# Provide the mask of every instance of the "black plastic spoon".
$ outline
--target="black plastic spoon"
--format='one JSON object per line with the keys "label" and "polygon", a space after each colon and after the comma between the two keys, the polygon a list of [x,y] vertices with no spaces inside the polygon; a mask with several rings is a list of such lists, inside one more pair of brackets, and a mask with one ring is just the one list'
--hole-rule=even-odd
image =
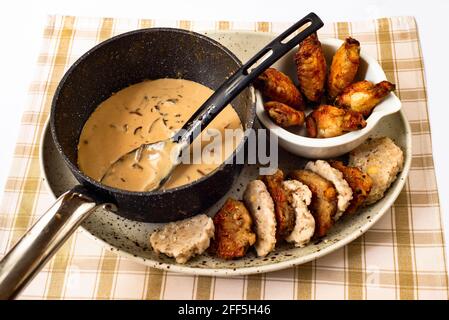
{"label": "black plastic spoon", "polygon": [[[159,189],[167,181],[174,169],[180,162],[182,151],[190,145],[193,141],[210,122],[241,92],[265,70],[307,37],[322,27],[323,23],[316,14],[310,13],[277,37],[262,49],[223,83],[192,116],[172,138],[154,143],[142,145],[121,157],[110,166],[100,181],[107,185],[120,188],[120,177],[132,175],[140,188],[132,191],[151,191]],[[154,166],[155,159],[159,159],[156,166]],[[299,33],[292,37],[295,32]]]}

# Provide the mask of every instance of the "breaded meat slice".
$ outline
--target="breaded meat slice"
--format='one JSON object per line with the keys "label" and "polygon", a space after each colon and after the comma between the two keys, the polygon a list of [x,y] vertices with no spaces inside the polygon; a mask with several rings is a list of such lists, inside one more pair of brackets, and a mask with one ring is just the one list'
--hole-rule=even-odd
{"label": "breaded meat slice", "polygon": [[243,200],[254,221],[254,228],[256,235],[256,239],[255,248],[258,256],[265,256],[269,253],[274,250],[276,242],[276,220],[274,210],[274,203],[264,183],[260,180],[252,180],[247,186],[243,196]]}
{"label": "breaded meat slice", "polygon": [[371,177],[373,183],[372,188],[364,203],[367,205],[372,204],[382,198],[385,192],[395,180],[399,172],[402,171],[404,163],[404,155],[402,150],[388,137],[377,138],[369,139],[351,152],[349,158],[349,165],[358,168]]}
{"label": "breaded meat slice", "polygon": [[277,239],[279,240],[283,239],[290,234],[293,230],[295,223],[295,213],[293,209],[289,206],[288,201],[287,194],[283,188],[282,183],[284,180],[284,174],[279,168],[274,174],[261,176],[260,178],[265,184],[273,200],[275,208],[275,214],[277,226]]}
{"label": "breaded meat slice", "polygon": [[353,192],[353,197],[348,207],[345,212],[345,214],[352,214],[356,212],[358,208],[362,206],[371,190],[372,186],[372,180],[370,176],[362,172],[359,168],[346,166],[341,161],[331,160],[329,163],[332,167],[342,172],[344,179],[347,181]]}
{"label": "breaded meat slice", "polygon": [[312,193],[306,185],[296,180],[283,181],[283,186],[289,196],[289,203],[293,208],[296,215],[295,226],[291,234],[285,238],[286,241],[292,243],[297,247],[303,247],[308,243],[314,234],[315,228],[315,220],[307,207],[310,205],[312,197]]}
{"label": "breaded meat slice", "polygon": [[242,257],[245,255],[249,247],[254,244],[256,240],[256,236],[252,231],[252,218],[243,203],[232,198],[228,198],[219,212],[214,216],[213,220],[215,228],[215,234],[211,246],[211,252],[224,259],[232,259]]}
{"label": "breaded meat slice", "polygon": [[312,194],[312,200],[309,208],[315,220],[315,231],[314,236],[321,237],[325,236],[334,223],[333,217],[334,217],[337,211],[337,191],[332,183],[319,175],[309,170],[294,170],[288,175],[292,179],[297,180],[308,186]]}
{"label": "breaded meat slice", "polygon": [[334,218],[337,221],[345,211],[349,205],[352,198],[352,190],[345,179],[343,178],[343,174],[338,170],[330,166],[329,163],[323,160],[318,160],[314,162],[310,161],[306,164],[305,169],[312,171],[318,174],[329,181],[333,183],[337,191],[338,207],[337,212]]}
{"label": "breaded meat slice", "polygon": [[211,218],[204,214],[200,214],[191,218],[169,223],[160,229],[152,233],[150,237],[150,243],[153,249],[157,254],[162,253],[170,257],[174,257],[177,263],[184,264],[192,257],[203,253],[210,246],[210,240],[214,235],[214,225]]}

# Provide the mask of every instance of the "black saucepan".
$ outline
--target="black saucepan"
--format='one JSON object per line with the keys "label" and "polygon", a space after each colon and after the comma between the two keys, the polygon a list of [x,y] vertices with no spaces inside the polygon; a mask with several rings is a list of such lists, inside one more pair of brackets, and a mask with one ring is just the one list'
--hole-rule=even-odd
{"label": "black saucepan", "polygon": [[[115,203],[119,206],[118,214],[133,220],[149,222],[164,222],[182,219],[191,216],[207,209],[227,192],[242,169],[242,165],[230,163],[220,167],[214,172],[193,183],[164,191],[148,192],[131,192],[112,188],[104,185],[83,174],[77,166],[77,145],[80,134],[86,120],[98,105],[113,93],[130,85],[147,79],[170,78],[181,78],[198,82],[215,90],[222,84],[224,80],[242,65],[234,54],[218,43],[205,36],[196,33],[178,29],[160,28],[152,28],[129,32],[110,39],[100,44],[81,57],[67,72],[61,81],[53,99],[50,122],[52,135],[58,150],[73,174],[81,184],[105,201]],[[239,117],[244,129],[251,129],[255,116],[255,99],[251,88],[247,88],[231,102]],[[243,149],[243,142],[237,150]]]}
{"label": "black saucepan", "polygon": [[[55,93],[50,116],[51,132],[57,148],[80,185],[62,195],[55,203],[0,262],[0,298],[12,298],[19,292],[86,217],[98,206],[107,206],[112,210],[118,208],[117,213],[131,220],[154,222],[163,222],[176,220],[191,216],[207,209],[227,192],[242,169],[242,165],[229,161],[210,174],[193,183],[166,191],[146,192],[132,192],[108,187],[84,175],[77,167],[77,147],[80,134],[85,122],[98,105],[114,93],[130,85],[148,79],[169,78],[181,78],[196,81],[213,89],[217,92],[204,104],[196,114],[200,119],[213,117],[220,107],[231,102],[246,130],[252,127],[255,115],[255,100],[250,83],[267,68],[309,35],[319,29],[324,23],[312,13],[299,21],[270,43],[244,65],[225,47],[203,35],[178,29],[156,28],[132,31],[112,38],[96,46],[81,57],[64,75]],[[244,148],[247,135],[231,157],[235,158]]]}

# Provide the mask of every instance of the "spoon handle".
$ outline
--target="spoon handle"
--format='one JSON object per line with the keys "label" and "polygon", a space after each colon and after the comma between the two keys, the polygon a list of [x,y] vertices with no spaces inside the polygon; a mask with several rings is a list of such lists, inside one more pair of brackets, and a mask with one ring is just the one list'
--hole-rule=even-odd
{"label": "spoon handle", "polygon": [[[182,129],[177,132],[172,140],[179,143],[187,142],[188,146],[198,136],[202,129],[206,127],[225,106],[227,105],[265,70],[298,44],[310,35],[315,32],[323,26],[322,20],[314,13],[309,14],[297,22],[277,37],[262,49],[246,63],[241,67],[216,90],[208,99],[192,116],[185,124]],[[286,39],[303,27],[305,28],[289,40]]]}

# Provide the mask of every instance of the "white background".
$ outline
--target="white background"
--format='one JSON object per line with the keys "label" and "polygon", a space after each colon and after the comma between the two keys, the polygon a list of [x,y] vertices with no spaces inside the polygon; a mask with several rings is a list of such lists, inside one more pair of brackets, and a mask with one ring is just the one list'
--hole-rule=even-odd
{"label": "white background", "polygon": [[439,0],[374,1],[370,0],[307,1],[227,0],[223,1],[203,0],[162,0],[152,1],[120,0],[97,1],[91,0],[74,0],[70,1],[54,0],[24,1],[18,0],[0,1],[0,106],[1,110],[0,127],[0,190],[2,190],[9,170],[23,106],[39,50],[41,37],[47,14],[167,19],[265,21],[294,21],[311,11],[316,12],[325,22],[359,20],[389,16],[410,15],[417,18],[425,63],[434,156],[441,204],[444,217],[446,243],[449,243],[449,198],[447,197],[449,189],[449,153],[447,149],[449,106],[447,100],[449,93],[449,82],[447,77],[449,69],[449,29],[448,25],[449,1]]}

